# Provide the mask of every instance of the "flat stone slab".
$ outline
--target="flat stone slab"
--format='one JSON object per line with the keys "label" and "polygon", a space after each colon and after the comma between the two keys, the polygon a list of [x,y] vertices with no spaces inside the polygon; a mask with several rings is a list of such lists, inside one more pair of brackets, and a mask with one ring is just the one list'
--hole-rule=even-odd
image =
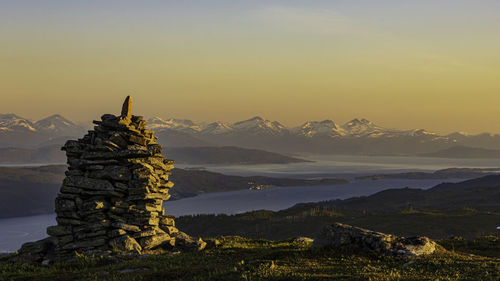
{"label": "flat stone slab", "polygon": [[94,179],[86,177],[80,176],[68,176],[63,180],[63,185],[68,186],[91,190],[100,191],[110,191],[114,190],[114,186],[108,181],[106,180]]}

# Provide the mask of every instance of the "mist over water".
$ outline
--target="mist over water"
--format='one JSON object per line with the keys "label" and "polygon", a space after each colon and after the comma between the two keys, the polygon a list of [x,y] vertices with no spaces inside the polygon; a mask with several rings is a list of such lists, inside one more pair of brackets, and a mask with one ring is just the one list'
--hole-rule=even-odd
{"label": "mist over water", "polygon": [[362,175],[369,175],[381,173],[395,173],[419,171],[422,172],[431,172],[442,169],[463,167],[464,168],[493,168],[500,167],[499,159],[461,159],[439,158],[395,156],[361,156],[339,155],[299,155],[295,157],[307,160],[314,161],[312,162],[285,164],[237,165],[204,165],[200,166],[184,165],[177,164],[176,167],[183,168],[189,167],[200,168],[205,168],[208,170],[233,175],[247,176],[260,175],[278,177],[296,177],[300,178],[309,177],[342,177],[349,179]]}

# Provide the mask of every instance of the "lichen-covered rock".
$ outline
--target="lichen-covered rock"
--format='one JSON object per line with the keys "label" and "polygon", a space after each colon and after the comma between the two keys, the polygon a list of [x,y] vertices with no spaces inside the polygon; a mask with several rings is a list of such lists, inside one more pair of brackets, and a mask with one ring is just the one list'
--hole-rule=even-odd
{"label": "lichen-covered rock", "polygon": [[126,251],[131,251],[139,253],[141,253],[142,249],[142,248],[137,241],[133,238],[127,235],[124,235],[113,239],[109,242],[111,247],[121,250]]}
{"label": "lichen-covered rock", "polygon": [[171,236],[165,233],[163,233],[153,236],[144,237],[140,239],[140,245],[145,249],[153,249],[166,241],[170,242],[173,238]]}
{"label": "lichen-covered rock", "polygon": [[200,238],[196,239],[190,236],[183,232],[178,231],[170,235],[175,239],[175,248],[176,248],[182,251],[201,251],[205,249],[207,245],[207,243]]}
{"label": "lichen-covered rock", "polygon": [[16,262],[30,264],[42,264],[45,260],[52,259],[54,255],[55,246],[53,238],[49,237],[35,242],[30,242],[23,244],[21,248],[16,255],[14,255],[11,259],[12,262]]}
{"label": "lichen-covered rock", "polygon": [[368,230],[339,223],[336,223],[331,225],[325,226],[319,235],[314,241],[313,246],[354,246],[382,254],[406,257],[425,255],[432,254],[436,249],[436,243],[426,237],[413,237],[407,238]]}
{"label": "lichen-covered rock", "polygon": [[48,227],[47,232],[51,238],[23,245],[16,261],[28,261],[38,263],[43,261],[66,260],[78,254],[106,256],[119,250],[133,254],[143,252],[162,245],[176,246],[174,242],[179,241],[180,247],[189,248],[203,248],[203,241],[196,241],[186,237],[175,239],[172,235],[179,232],[175,226],[174,216],[165,215],[162,202],[170,197],[168,193],[173,184],[169,179],[174,160],[167,160],[162,154],[162,149],[152,131],[146,129],[146,121],[140,116],[132,115],[132,100],[128,96],[122,107],[121,115],[104,114],[99,121],[94,121],[95,127],[80,139],[67,141],[63,148],[67,156],[68,168],[56,201],[57,226]]}

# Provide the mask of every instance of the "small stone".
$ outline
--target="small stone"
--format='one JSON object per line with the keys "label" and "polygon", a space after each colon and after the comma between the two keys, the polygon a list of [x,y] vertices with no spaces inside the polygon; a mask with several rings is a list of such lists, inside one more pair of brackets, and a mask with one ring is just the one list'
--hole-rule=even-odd
{"label": "small stone", "polygon": [[73,242],[73,235],[64,235],[66,236],[61,236],[54,239],[55,244],[58,245],[65,245],[71,242]]}
{"label": "small stone", "polygon": [[109,237],[114,237],[121,236],[127,234],[127,232],[125,230],[121,229],[114,229],[108,232],[108,234]]}
{"label": "small stone", "polygon": [[67,235],[72,233],[72,228],[69,226],[64,226],[59,225],[55,226],[51,226],[47,227],[46,231],[48,235],[53,236],[62,236]]}
{"label": "small stone", "polygon": [[107,220],[100,220],[102,221],[87,222],[85,225],[77,226],[73,228],[73,232],[83,232],[81,231],[88,232],[96,232],[107,228],[110,226],[110,222]]}
{"label": "small stone", "polygon": [[202,240],[201,238],[195,239],[183,232],[177,232],[171,235],[175,238],[175,247],[187,251],[201,251],[206,248],[207,243]]}
{"label": "small stone", "polygon": [[92,232],[77,232],[75,235],[75,239],[77,240],[81,240],[98,236],[101,236],[106,235],[107,232],[104,228],[103,230]]}
{"label": "small stone", "polygon": [[73,249],[86,248],[97,247],[102,246],[106,244],[106,237],[97,237],[99,238],[94,238],[89,240],[79,241],[78,241],[71,243],[62,246],[62,249],[69,250]]}
{"label": "small stone", "polygon": [[130,135],[129,136],[128,140],[133,143],[145,146],[146,145],[150,142],[147,138],[146,138],[142,136]]}
{"label": "small stone", "polygon": [[165,231],[165,232],[169,234],[173,234],[179,232],[179,231],[176,227],[172,226],[160,225],[160,228]]}
{"label": "small stone", "polygon": [[111,142],[120,148],[126,148],[128,144],[126,140],[121,134],[117,133],[116,133],[112,135],[109,140]]}
{"label": "small stone", "polygon": [[103,170],[105,166],[101,165],[89,165],[91,166],[87,166],[86,169],[87,170],[93,171],[94,170]]}
{"label": "small stone", "polygon": [[208,238],[203,240],[206,242],[206,248],[210,249],[212,248],[216,248],[220,246],[221,244],[220,240],[213,238]]}
{"label": "small stone", "polygon": [[132,118],[132,98],[129,96],[127,96],[122,106],[121,117],[126,119],[131,120]]}
{"label": "small stone", "polygon": [[65,186],[76,187],[84,189],[103,191],[108,191],[115,190],[113,186],[109,181],[97,179],[93,179],[81,176],[69,176],[64,179],[63,183]]}
{"label": "small stone", "polygon": [[128,168],[121,166],[113,165],[111,166],[107,166],[102,169],[103,170],[98,170],[90,172],[89,177],[97,179],[110,179],[116,181],[127,181],[131,178],[131,174]]}
{"label": "small stone", "polygon": [[138,238],[143,237],[152,236],[156,235],[156,233],[155,229],[149,229],[139,232],[135,233],[132,235],[130,235],[134,238]]}
{"label": "small stone", "polygon": [[65,172],[65,175],[68,176],[83,176],[84,174],[84,172],[80,170],[76,169],[72,170],[69,170]]}
{"label": "small stone", "polygon": [[59,225],[81,225],[82,223],[82,221],[77,219],[70,219],[66,218],[56,217],[56,221],[57,221]]}
{"label": "small stone", "polygon": [[140,242],[139,242],[143,249],[152,249],[158,246],[164,242],[168,240],[171,240],[171,237],[167,234],[160,234],[158,235],[146,237],[139,239]]}
{"label": "small stone", "polygon": [[93,211],[98,211],[102,209],[108,209],[109,207],[109,203],[101,199],[95,199],[93,200],[88,200],[83,202],[82,207],[82,211],[86,212]]}
{"label": "small stone", "polygon": [[76,209],[75,201],[57,197],[59,198],[56,198],[55,205],[56,212],[65,211],[72,211]]}
{"label": "small stone", "polygon": [[39,264],[44,260],[48,252],[52,251],[55,246],[53,238],[49,237],[35,242],[29,242],[22,245],[20,250],[19,250],[17,255],[13,256],[12,261],[21,263],[32,264],[38,263]]}
{"label": "small stone", "polygon": [[112,223],[112,226],[116,228],[121,229],[132,232],[140,232],[141,230],[138,226],[134,225],[132,225],[121,223]]}
{"label": "small stone", "polygon": [[110,241],[109,240],[109,245],[114,248],[115,247],[120,250],[127,251],[133,251],[139,253],[141,253],[142,250],[141,245],[139,245],[135,239],[127,235],[124,235],[119,237],[115,238]]}
{"label": "small stone", "polygon": [[298,238],[294,238],[293,241],[294,243],[308,245],[314,242],[314,240],[310,238],[306,237],[296,237]]}

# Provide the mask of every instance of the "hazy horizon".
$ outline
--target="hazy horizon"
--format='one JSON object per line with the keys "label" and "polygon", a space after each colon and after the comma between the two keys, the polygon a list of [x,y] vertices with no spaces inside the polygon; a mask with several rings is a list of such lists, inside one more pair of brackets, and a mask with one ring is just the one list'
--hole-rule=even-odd
{"label": "hazy horizon", "polygon": [[[147,119],[158,117],[165,120],[172,119],[185,119],[190,120],[196,123],[203,123],[208,124],[214,122],[221,122],[231,124],[236,122],[243,121],[258,117],[272,121],[277,121],[289,128],[294,128],[302,125],[306,122],[332,120],[338,125],[343,125],[358,118],[360,120],[365,119],[381,127],[388,129],[401,130],[422,129],[443,135],[446,135],[458,132],[473,135],[485,133],[500,134],[500,132],[490,131],[477,132],[477,133],[461,130],[458,128],[455,130],[445,132],[439,131],[435,131],[422,127],[396,127],[387,125],[368,118],[355,116],[346,120],[338,120],[330,118],[314,120],[312,119],[305,119],[301,122],[291,124],[285,123],[280,120],[271,119],[261,115],[252,115],[242,119],[226,121],[228,120],[211,120],[195,119],[187,117],[163,116],[160,115],[154,116],[145,115],[140,113],[134,112],[135,115],[139,115],[144,117]],[[39,118],[29,118],[28,116],[12,112],[0,112],[0,114],[13,114],[27,119],[33,122],[35,122],[54,115],[60,115],[78,125],[91,127],[94,126],[91,120],[98,120],[101,115],[96,116],[92,118],[88,118],[83,120],[73,120],[59,113],[54,113],[43,116]],[[119,115],[118,109],[114,111],[106,112],[112,114]]]}
{"label": "hazy horizon", "polygon": [[134,112],[139,115],[230,122],[261,116],[292,127],[306,121],[331,119],[340,125],[354,118],[365,118],[383,127],[402,129],[422,128],[443,134],[459,131],[475,134],[485,132],[500,133],[496,108],[500,101],[500,36],[499,1],[436,0],[326,1],[231,1],[227,0],[201,1],[48,1],[1,1],[0,6],[0,34],[2,41],[0,48],[0,91],[2,98],[0,113],[13,113],[36,120],[58,112],[72,121],[87,122],[106,113],[118,113],[123,98],[130,94],[134,99]]}

